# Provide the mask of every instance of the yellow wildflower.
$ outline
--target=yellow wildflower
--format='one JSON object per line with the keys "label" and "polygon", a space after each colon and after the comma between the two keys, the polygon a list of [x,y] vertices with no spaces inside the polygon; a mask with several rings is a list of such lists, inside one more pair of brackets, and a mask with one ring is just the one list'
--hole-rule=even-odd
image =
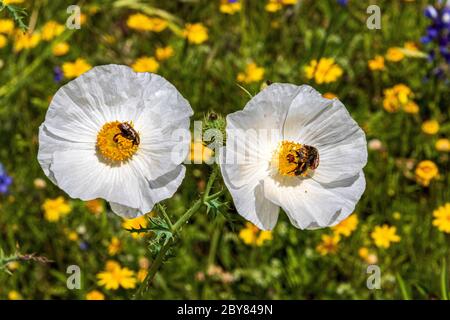
{"label": "yellow wildflower", "polygon": [[7,34],[12,34],[14,30],[14,24],[13,20],[9,19],[0,19],[0,33]]}
{"label": "yellow wildflower", "polygon": [[415,170],[415,174],[417,182],[422,185],[425,186],[429,186],[430,182],[439,175],[439,171],[438,168],[435,163],[429,160],[425,160],[420,162],[417,166]]}
{"label": "yellow wildflower", "polygon": [[73,62],[67,62],[62,65],[62,68],[64,76],[69,79],[77,77],[90,70],[92,67],[86,60],[82,58],[78,58]]}
{"label": "yellow wildflower", "polygon": [[247,222],[245,228],[241,229],[239,233],[239,237],[242,239],[245,244],[255,246],[261,246],[267,241],[269,241],[273,239],[271,231],[259,230],[256,226],[249,222]]}
{"label": "yellow wildflower", "polygon": [[332,254],[336,253],[338,249],[338,245],[340,240],[340,236],[338,235],[328,235],[324,234],[323,236],[322,234],[321,240],[322,240],[316,248],[317,252],[318,252],[323,256],[327,255],[328,254]]}
{"label": "yellow wildflower", "polygon": [[441,138],[437,140],[435,146],[436,150],[440,152],[450,152],[450,140],[446,138]]}
{"label": "yellow wildflower", "polygon": [[89,212],[93,213],[93,214],[97,215],[101,214],[104,210],[104,205],[101,199],[94,199],[94,200],[86,201],[85,204]]}
{"label": "yellow wildflower", "polygon": [[381,226],[376,226],[371,234],[372,239],[373,239],[376,246],[378,247],[389,248],[391,244],[391,242],[399,242],[401,238],[396,234],[396,227],[394,226],[390,226],[386,224],[385,224]]}
{"label": "yellow wildflower", "polygon": [[2,0],[2,1],[4,5],[19,4],[23,3],[26,0]]}
{"label": "yellow wildflower", "polygon": [[196,44],[200,44],[208,40],[208,29],[201,23],[196,23],[192,24],[188,23],[183,31],[183,37],[185,37],[188,41],[188,42]]}
{"label": "yellow wildflower", "polygon": [[419,50],[417,45],[416,43],[412,41],[409,41],[404,43],[404,48],[411,51],[417,51]]}
{"label": "yellow wildflower", "polygon": [[204,145],[201,141],[196,141],[198,142],[192,142],[191,144],[190,153],[189,157],[192,163],[196,164],[200,164],[203,162],[209,162],[209,161],[214,154],[213,150],[205,146]]}
{"label": "yellow wildflower", "polygon": [[30,49],[36,47],[39,43],[41,39],[41,38],[40,34],[36,33],[25,33],[21,30],[17,31],[14,40],[14,52],[19,52],[25,49]]}
{"label": "yellow wildflower", "polygon": [[166,20],[156,17],[152,18],[140,13],[138,13],[129,16],[127,20],[127,26],[132,29],[140,31],[148,31],[161,32],[166,28],[168,24]]}
{"label": "yellow wildflower", "polygon": [[136,280],[134,271],[132,271],[125,267],[123,269],[120,264],[114,261],[108,261],[106,264],[105,270],[97,274],[98,285],[103,286],[108,290],[116,290],[120,287],[127,289],[131,289],[135,288],[136,284]]}
{"label": "yellow wildflower", "polygon": [[407,113],[413,114],[417,114],[419,111],[419,106],[413,101],[409,101],[403,106],[403,110]]}
{"label": "yellow wildflower", "polygon": [[331,99],[337,98],[337,95],[331,92],[327,92],[322,95],[324,98]]}
{"label": "yellow wildflower", "polygon": [[174,51],[172,47],[170,46],[166,46],[168,47],[158,47],[156,50],[155,55],[157,60],[162,61],[166,60],[173,56],[174,55]]}
{"label": "yellow wildflower", "polygon": [[[136,229],[145,228],[148,226],[148,222],[146,214],[142,216],[132,219],[125,219],[122,223],[122,228],[126,229],[127,230],[132,229]],[[142,234],[135,233],[131,233],[132,237],[135,238],[142,237],[144,236],[143,232]]]}
{"label": "yellow wildflower", "polygon": [[379,55],[376,55],[374,58],[368,61],[368,65],[370,69],[370,70],[375,71],[380,70],[384,70],[385,68],[384,60],[383,56]]}
{"label": "yellow wildflower", "polygon": [[17,270],[19,268],[20,264],[18,261],[13,261],[11,262],[10,262],[5,266],[9,269],[7,270],[13,271]]}
{"label": "yellow wildflower", "polygon": [[248,63],[246,67],[245,72],[239,73],[237,77],[237,81],[244,83],[249,83],[261,81],[263,79],[265,71],[263,67],[259,67],[254,63]]}
{"label": "yellow wildflower", "polygon": [[433,221],[433,225],[437,227],[441,232],[450,233],[450,203],[446,203],[446,204],[440,207],[433,211],[433,215],[435,218]]}
{"label": "yellow wildflower", "polygon": [[121,241],[116,237],[112,237],[112,238],[108,247],[108,253],[110,256],[114,256],[115,255],[121,251],[122,247]]}
{"label": "yellow wildflower", "polygon": [[59,220],[63,217],[70,213],[71,209],[71,208],[62,196],[59,197],[55,199],[46,199],[43,204],[42,208],[44,211],[44,215],[45,219],[51,222],[55,222]]}
{"label": "yellow wildflower", "polygon": [[309,65],[304,67],[305,74],[308,79],[314,79],[317,84],[328,83],[334,82],[342,76],[343,72],[342,68],[336,64],[334,58],[321,58],[318,63],[316,59],[311,61]]}
{"label": "yellow wildflower", "polygon": [[386,58],[388,61],[397,62],[402,60],[405,56],[401,49],[397,47],[391,47],[393,48],[389,48],[386,54]]}
{"label": "yellow wildflower", "polygon": [[60,42],[53,45],[52,50],[53,55],[56,56],[62,56],[68,53],[68,52],[70,48],[69,44],[66,42]]}
{"label": "yellow wildflower", "polygon": [[401,213],[397,211],[393,213],[393,218],[396,220],[400,220],[401,218]]}
{"label": "yellow wildflower", "polygon": [[68,231],[67,234],[67,238],[71,241],[77,241],[79,238],[78,234],[74,231]]}
{"label": "yellow wildflower", "polygon": [[86,300],[105,300],[105,298],[104,294],[97,290],[95,290],[88,292],[86,295]]}
{"label": "yellow wildflower", "polygon": [[438,121],[434,120],[426,120],[428,121],[424,121],[421,127],[422,130],[425,134],[432,135],[436,134],[439,130],[440,127]]}
{"label": "yellow wildflower", "polygon": [[0,49],[6,46],[8,42],[7,38],[4,35],[0,34]]}
{"label": "yellow wildflower", "polygon": [[50,41],[59,35],[64,31],[64,25],[59,24],[55,21],[47,21],[49,22],[45,23],[42,29],[42,39],[46,41]]}
{"label": "yellow wildflower", "polygon": [[221,0],[220,7],[220,12],[227,14],[233,15],[235,13],[241,10],[241,4],[240,0],[236,0],[232,1],[228,0]]}
{"label": "yellow wildflower", "polygon": [[361,247],[358,251],[358,255],[363,259],[365,260],[369,255],[369,249],[366,247]]}
{"label": "yellow wildflower", "polygon": [[[390,88],[388,88],[383,91],[384,95],[383,104],[384,109],[389,112],[395,112],[406,106],[410,102],[414,95],[409,87],[403,84],[398,84]],[[410,105],[408,108],[412,108]]]}
{"label": "yellow wildflower", "polygon": [[241,4],[240,0],[233,0],[235,1],[227,0],[221,0],[220,3],[220,12],[227,14],[234,14],[239,11],[241,10]]}
{"label": "yellow wildflower", "polygon": [[276,12],[282,9],[283,6],[291,5],[295,5],[298,1],[299,0],[269,0],[266,5],[265,8],[266,11],[271,12]]}
{"label": "yellow wildflower", "polygon": [[23,299],[20,293],[14,290],[13,291],[9,291],[8,295],[8,299],[11,300],[21,300]]}
{"label": "yellow wildflower", "polygon": [[342,235],[346,237],[349,237],[354,230],[356,230],[358,223],[358,218],[356,214],[352,214],[344,220],[342,221],[337,225],[333,227],[334,234],[337,235]]}
{"label": "yellow wildflower", "polygon": [[159,68],[159,64],[154,57],[140,57],[131,66],[135,72],[157,72]]}
{"label": "yellow wildflower", "polygon": [[143,282],[145,279],[148,273],[148,270],[143,268],[142,268],[138,271],[137,275],[137,279],[139,282]]}

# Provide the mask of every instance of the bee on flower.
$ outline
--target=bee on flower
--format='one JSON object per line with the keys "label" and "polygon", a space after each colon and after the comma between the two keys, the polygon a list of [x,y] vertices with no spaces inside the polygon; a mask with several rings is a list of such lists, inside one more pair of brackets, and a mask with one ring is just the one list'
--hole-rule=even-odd
{"label": "bee on flower", "polygon": [[221,170],[224,181],[232,196],[237,212],[264,231],[273,229],[277,221],[280,207],[285,211],[294,226],[301,229],[312,229],[337,225],[352,213],[365,188],[365,178],[362,170],[367,161],[367,145],[364,132],[351,117],[343,104],[338,99],[328,100],[308,85],[299,86],[277,83],[268,86],[248,102],[244,109],[227,116],[227,143],[219,152]]}
{"label": "bee on flower", "polygon": [[38,161],[48,178],[72,197],[87,201],[100,198],[109,202],[113,211],[120,216],[127,218],[134,218],[150,212],[155,204],[172,196],[177,190],[185,175],[185,167],[181,164],[188,154],[190,142],[189,121],[192,111],[189,104],[169,82],[157,75],[146,73],[135,73],[127,66],[107,65],[94,68],[59,89],[52,99],[44,123],[40,126]]}

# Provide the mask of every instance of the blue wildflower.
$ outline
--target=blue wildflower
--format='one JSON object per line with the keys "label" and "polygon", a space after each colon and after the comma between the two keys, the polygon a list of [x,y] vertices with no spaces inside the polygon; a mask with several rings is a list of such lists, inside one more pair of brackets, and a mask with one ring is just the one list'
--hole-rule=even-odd
{"label": "blue wildflower", "polygon": [[54,81],[57,83],[61,82],[63,78],[63,76],[64,78],[62,69],[58,66],[57,66],[53,68],[54,76]]}
{"label": "blue wildflower", "polygon": [[438,58],[438,52],[448,65],[450,62],[450,5],[439,1],[436,6],[429,5],[425,8],[424,15],[431,20],[431,24],[427,27],[425,35],[421,39],[422,44],[434,44],[437,48],[435,47],[430,50],[429,55],[430,59],[434,60]]}
{"label": "blue wildflower", "polygon": [[6,194],[8,191],[9,187],[12,183],[12,178],[9,176],[7,174],[4,169],[2,165],[0,163],[0,194]]}
{"label": "blue wildflower", "polygon": [[337,3],[342,6],[344,7],[348,5],[348,0],[337,0]]}

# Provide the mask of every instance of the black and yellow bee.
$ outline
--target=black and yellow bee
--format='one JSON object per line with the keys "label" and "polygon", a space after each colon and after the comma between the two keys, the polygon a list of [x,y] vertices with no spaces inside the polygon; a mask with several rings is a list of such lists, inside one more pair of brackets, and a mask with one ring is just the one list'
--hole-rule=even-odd
{"label": "black and yellow bee", "polygon": [[296,163],[297,167],[289,173],[293,173],[297,176],[302,175],[309,169],[313,170],[317,168],[319,164],[319,155],[318,150],[314,147],[307,145],[303,145],[300,149],[295,151],[296,155],[295,157],[293,154],[288,154],[287,159],[289,163]]}
{"label": "black and yellow bee", "polygon": [[135,130],[129,123],[125,122],[124,123],[120,123],[118,126],[121,132],[115,135],[113,139],[116,144],[118,141],[116,137],[120,135],[125,138],[132,141],[134,146],[135,145],[139,145],[140,143],[140,139],[139,135]]}

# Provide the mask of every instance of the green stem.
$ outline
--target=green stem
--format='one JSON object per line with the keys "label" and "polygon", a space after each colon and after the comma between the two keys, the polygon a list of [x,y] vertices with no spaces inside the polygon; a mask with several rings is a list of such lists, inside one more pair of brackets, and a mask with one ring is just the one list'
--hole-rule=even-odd
{"label": "green stem", "polygon": [[223,228],[224,222],[224,220],[220,215],[217,219],[214,229],[211,242],[208,258],[207,268],[214,264],[217,250],[221,233]]}
{"label": "green stem", "polygon": [[173,226],[172,222],[165,209],[164,206],[159,203],[157,205],[159,211],[162,213],[163,217],[171,229],[173,228]]}
{"label": "green stem", "polygon": [[[191,208],[186,211],[172,226],[172,232],[174,237],[179,231],[182,227],[202,206],[208,198],[208,197],[218,173],[218,168],[219,167],[215,166],[210,176],[204,193],[201,198],[196,201]],[[165,256],[167,252],[170,248],[174,241],[172,239],[166,242],[163,246],[154,260],[149,270],[147,275],[136,293],[135,298],[141,297],[144,293],[150,286],[153,281],[156,274],[163,262]],[[164,215],[165,210],[162,210]]]}

